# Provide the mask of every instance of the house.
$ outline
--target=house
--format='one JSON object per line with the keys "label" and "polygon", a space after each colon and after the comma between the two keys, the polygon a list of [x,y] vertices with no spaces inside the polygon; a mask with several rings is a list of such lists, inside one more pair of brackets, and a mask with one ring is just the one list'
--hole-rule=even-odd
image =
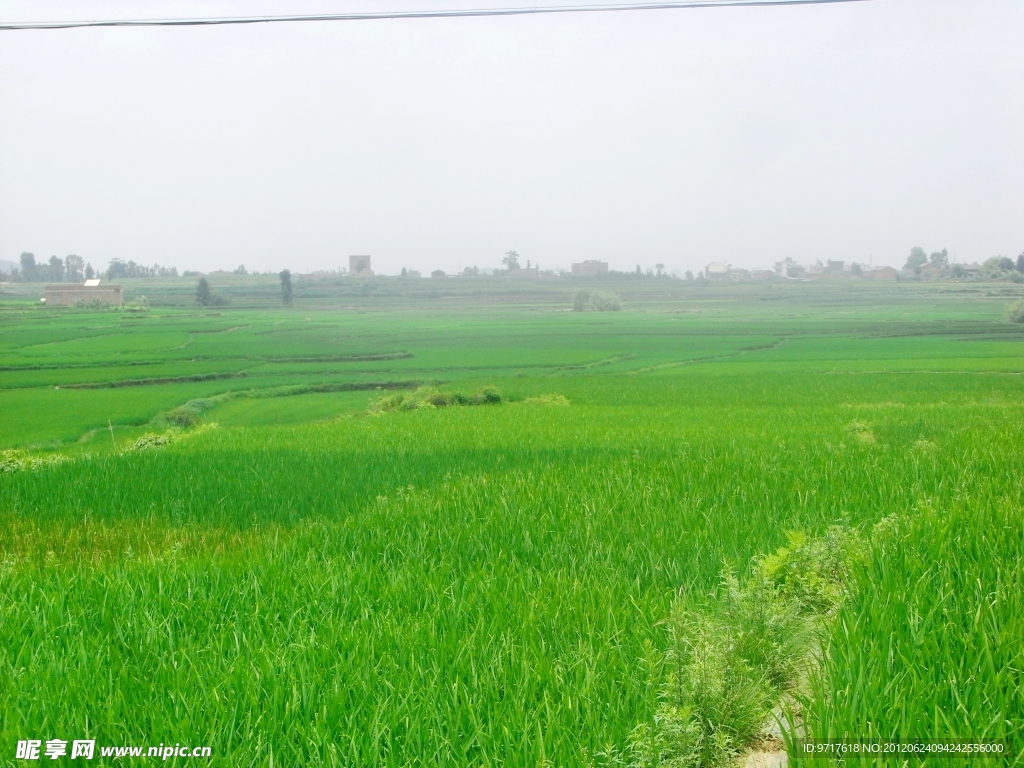
{"label": "house", "polygon": [[117,284],[100,285],[100,280],[88,280],[83,284],[61,283],[45,285],[45,304],[49,306],[71,306],[84,303],[97,302],[120,307],[123,303],[123,287]]}
{"label": "house", "polygon": [[730,265],[722,262],[713,262],[705,267],[705,274],[706,278],[716,280],[728,280],[730,276]]}
{"label": "house", "polygon": [[751,279],[759,281],[767,281],[775,279],[776,275],[776,272],[770,270],[758,269],[750,271],[749,275]]}
{"label": "house", "polygon": [[898,278],[898,272],[895,268],[887,266],[880,266],[865,272],[865,276],[872,280],[887,281],[896,281]]}
{"label": "house", "polygon": [[842,274],[844,270],[844,266],[845,262],[841,260],[828,260],[824,270],[829,274]]}
{"label": "house", "polygon": [[922,279],[930,280],[937,279],[943,269],[934,264],[929,263],[922,266],[918,273]]}
{"label": "house", "polygon": [[353,276],[362,277],[369,277],[374,275],[371,266],[371,255],[349,255],[349,274]]}
{"label": "house", "polygon": [[604,275],[608,273],[608,263],[597,260],[586,260],[580,263],[573,263],[571,267],[571,274],[575,276],[591,276]]}
{"label": "house", "polygon": [[789,278],[800,278],[804,276],[806,271],[804,267],[796,262],[792,258],[788,258],[775,263],[775,274]]}
{"label": "house", "polygon": [[431,272],[431,278],[446,278],[446,273],[442,270],[435,270]]}
{"label": "house", "polygon": [[539,269],[536,267],[527,267],[523,268],[512,269],[496,272],[495,274],[505,277],[509,277],[521,279],[526,278],[533,278],[539,276]]}

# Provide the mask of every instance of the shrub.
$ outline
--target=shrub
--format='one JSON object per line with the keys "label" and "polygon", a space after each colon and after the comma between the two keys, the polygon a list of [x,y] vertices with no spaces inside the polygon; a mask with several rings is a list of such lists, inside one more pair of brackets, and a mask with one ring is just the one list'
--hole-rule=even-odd
{"label": "shrub", "polygon": [[146,296],[142,295],[132,301],[126,303],[123,307],[124,310],[130,312],[146,312],[150,311],[150,306]]}
{"label": "shrub", "polygon": [[28,471],[65,462],[67,458],[61,455],[41,456],[33,456],[22,450],[2,450],[0,454],[0,474]]}
{"label": "shrub", "polygon": [[145,433],[135,441],[129,450],[140,451],[163,446],[168,444],[172,441],[170,436],[151,433]]}
{"label": "shrub", "polygon": [[502,397],[499,391],[492,386],[487,386],[477,393],[468,396],[462,393],[451,393],[441,392],[433,388],[422,387],[412,392],[396,392],[382,397],[370,404],[368,409],[371,414],[378,414],[395,411],[408,411],[426,408],[441,408],[460,405],[475,405],[496,404],[502,402]]}
{"label": "shrub", "polygon": [[1020,323],[1024,323],[1024,300],[1020,300],[1008,306],[1008,318],[1011,322]]}
{"label": "shrub", "polygon": [[111,304],[95,296],[94,298],[75,302],[73,306],[75,309],[82,310],[108,310],[112,308]]}
{"label": "shrub", "polygon": [[596,311],[621,311],[621,302],[618,296],[610,293],[599,291],[595,291],[591,296],[591,303]]}
{"label": "shrub", "polygon": [[572,294],[572,309],[576,312],[581,312],[585,311],[590,300],[590,292],[586,290],[578,289]]}

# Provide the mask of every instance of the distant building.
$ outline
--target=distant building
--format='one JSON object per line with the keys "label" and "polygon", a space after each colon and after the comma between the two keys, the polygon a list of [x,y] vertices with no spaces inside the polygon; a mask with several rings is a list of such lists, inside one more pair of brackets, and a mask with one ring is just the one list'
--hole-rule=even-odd
{"label": "distant building", "polygon": [[825,269],[826,272],[830,274],[842,274],[844,270],[844,266],[845,262],[841,260],[828,260]]}
{"label": "distant building", "polygon": [[446,273],[441,270],[435,270],[431,272],[431,278],[442,278],[446,277]]}
{"label": "distant building", "polygon": [[934,264],[929,263],[922,266],[919,273],[920,276],[925,279],[936,279],[943,269]]}
{"label": "distant building", "polygon": [[371,268],[371,255],[349,255],[349,274],[353,276],[362,277],[370,277],[374,274]]}
{"label": "distant building", "polygon": [[775,279],[776,275],[775,271],[760,269],[750,271],[749,275],[751,279],[761,281],[766,281]]}
{"label": "distant building", "polygon": [[495,273],[503,277],[509,277],[521,279],[526,278],[534,278],[539,276],[539,269],[536,267],[528,267],[524,268],[512,269]]}
{"label": "distant building", "polygon": [[608,273],[608,263],[597,260],[586,260],[580,263],[573,263],[571,267],[571,274],[575,276],[591,276],[604,275]]}
{"label": "distant building", "polygon": [[114,306],[121,306],[123,302],[123,289],[121,285],[114,284],[100,285],[100,280],[90,280],[83,284],[49,284],[45,286],[45,303],[49,306],[69,306],[96,301]]}
{"label": "distant building", "polygon": [[864,274],[872,280],[889,281],[896,281],[898,278],[898,271],[892,267],[885,266],[872,269]]}
{"label": "distant building", "polygon": [[[774,263],[774,272],[779,275],[790,277],[796,277],[803,273],[803,269],[796,261],[789,257]],[[798,270],[800,274],[790,274]]]}
{"label": "distant building", "polygon": [[722,262],[713,262],[705,267],[705,275],[708,279],[727,280],[730,278],[730,265]]}

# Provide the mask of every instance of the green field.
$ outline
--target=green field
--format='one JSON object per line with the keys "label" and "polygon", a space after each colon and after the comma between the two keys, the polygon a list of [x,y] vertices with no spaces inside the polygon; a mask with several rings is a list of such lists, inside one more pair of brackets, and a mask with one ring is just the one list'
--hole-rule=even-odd
{"label": "green field", "polygon": [[[1008,751],[991,764],[1024,765],[1024,327],[1004,319],[1017,285],[842,285],[690,286],[679,280],[608,283],[624,300],[623,312],[570,312],[569,287],[552,284],[515,289],[468,280],[410,286],[399,280],[298,282],[295,308],[275,307],[272,278],[217,286],[232,303],[215,311],[189,307],[184,282],[128,285],[128,298],[146,291],[154,308],[148,313],[48,309],[32,305],[26,292],[0,296],[0,447],[10,470],[0,476],[0,762],[12,758],[18,739],[89,738],[110,745],[208,744],[216,766],[550,766],[647,764],[629,747],[665,698],[673,613],[683,601],[717,590],[725,567],[741,577],[796,530],[814,539],[839,524],[868,540],[847,599],[822,623],[813,662],[787,696],[813,738],[999,741]],[[468,404],[375,412],[381,398],[411,398],[463,392]],[[500,403],[469,403],[488,386],[500,392]],[[167,444],[136,450],[155,435]]]}

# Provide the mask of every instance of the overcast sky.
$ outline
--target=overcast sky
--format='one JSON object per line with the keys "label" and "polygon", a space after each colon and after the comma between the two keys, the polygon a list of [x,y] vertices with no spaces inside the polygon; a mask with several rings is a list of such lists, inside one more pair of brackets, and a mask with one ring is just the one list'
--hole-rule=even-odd
{"label": "overcast sky", "polygon": [[[350,254],[371,254],[376,272],[498,266],[509,249],[547,269],[594,257],[622,270],[662,263],[680,272],[720,260],[744,267],[764,266],[788,256],[803,262],[832,258],[901,266],[911,246],[948,250],[961,262],[1024,251],[1024,3],[1019,0],[877,0],[829,6],[678,10],[492,18],[283,24],[235,27],[0,32],[0,260],[16,261],[23,250],[43,259],[75,253],[101,268],[112,258],[191,269],[310,270],[344,267]],[[113,2],[0,0],[0,19],[204,16],[259,13],[451,6],[443,0],[357,2]],[[503,0],[465,0],[468,7],[508,6]]]}

